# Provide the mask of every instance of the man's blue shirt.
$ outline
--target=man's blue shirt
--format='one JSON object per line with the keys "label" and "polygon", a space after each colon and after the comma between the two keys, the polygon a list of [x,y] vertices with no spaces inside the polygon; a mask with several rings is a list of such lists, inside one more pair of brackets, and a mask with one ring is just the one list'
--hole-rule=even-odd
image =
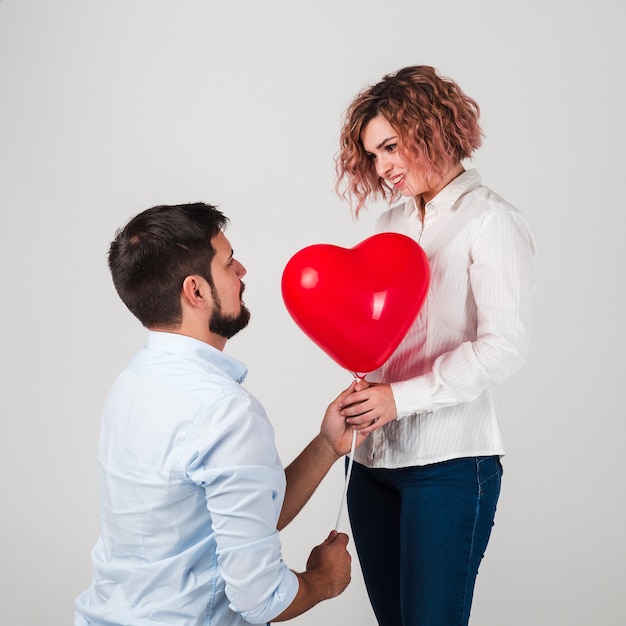
{"label": "man's blue shirt", "polygon": [[203,342],[178,334],[149,332],[147,346],[138,353],[114,383],[103,411],[98,455],[101,534],[92,552],[93,576],[91,586],[77,598],[75,626],[125,624],[144,626],[157,624],[234,626],[249,623],[266,624],[290,605],[298,590],[298,580],[282,560],[281,545],[276,526],[285,493],[285,474],[275,446],[274,431],[261,404],[240,385],[248,372],[242,363]]}

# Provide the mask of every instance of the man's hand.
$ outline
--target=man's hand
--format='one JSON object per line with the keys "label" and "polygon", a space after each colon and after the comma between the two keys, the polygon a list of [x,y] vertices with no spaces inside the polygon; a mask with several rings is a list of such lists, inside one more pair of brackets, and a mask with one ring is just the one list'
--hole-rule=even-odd
{"label": "man's hand", "polygon": [[322,600],[333,598],[342,593],[348,585],[351,579],[351,557],[347,550],[348,535],[333,530],[325,541],[313,549],[307,561],[305,575],[315,581],[315,585],[322,595]]}
{"label": "man's hand", "polygon": [[272,621],[285,621],[293,618],[305,612],[321,601],[336,597],[344,591],[350,582],[351,578],[351,557],[346,548],[348,541],[348,535],[333,530],[325,541],[312,550],[308,559],[305,572],[296,574],[299,580],[299,587],[297,595],[289,607]]}
{"label": "man's hand", "polygon": [[[354,427],[348,422],[341,409],[354,402],[355,392],[367,389],[369,387],[369,383],[363,380],[355,381],[345,390],[335,399],[327,408],[320,430],[320,435],[327,443],[339,458],[350,452]],[[357,447],[365,440],[367,433],[359,431],[357,438]]]}
{"label": "man's hand", "polygon": [[357,429],[360,435],[367,435],[381,427],[385,424],[397,418],[397,411],[394,397],[390,385],[373,383],[365,387],[361,387],[361,381],[352,392],[346,393],[338,399],[341,416],[345,419],[348,425]]}

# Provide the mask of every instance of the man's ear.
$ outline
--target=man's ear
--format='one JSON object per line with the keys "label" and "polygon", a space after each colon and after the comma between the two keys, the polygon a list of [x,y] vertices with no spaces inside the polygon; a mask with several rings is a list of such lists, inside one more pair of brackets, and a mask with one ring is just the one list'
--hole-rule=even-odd
{"label": "man's ear", "polygon": [[197,275],[190,275],[184,279],[181,292],[181,296],[191,307],[200,307],[212,303],[212,299],[210,287],[205,279]]}

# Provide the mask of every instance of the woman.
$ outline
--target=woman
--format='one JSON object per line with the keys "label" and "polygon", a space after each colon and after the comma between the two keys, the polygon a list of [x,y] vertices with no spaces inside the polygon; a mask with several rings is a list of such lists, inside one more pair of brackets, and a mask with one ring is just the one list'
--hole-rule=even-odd
{"label": "woman", "polygon": [[392,203],[402,195],[406,200],[386,211],[377,221],[376,231],[398,231],[417,240],[430,258],[431,282],[426,303],[404,340],[384,366],[367,376],[368,382],[344,400],[343,415],[368,437],[355,455],[348,496],[350,520],[367,590],[377,619],[382,626],[454,626],[468,623],[476,576],[493,524],[502,475],[500,458],[504,453],[498,421],[497,397],[501,383],[524,363],[528,347],[534,252],[533,236],[523,216],[510,204],[482,184],[477,170],[465,170],[463,163],[482,144],[478,105],[453,81],[441,76],[430,66],[410,66],[403,69],[358,94],[346,112],[336,163],[338,192],[349,199],[357,217],[367,200],[382,197]]}

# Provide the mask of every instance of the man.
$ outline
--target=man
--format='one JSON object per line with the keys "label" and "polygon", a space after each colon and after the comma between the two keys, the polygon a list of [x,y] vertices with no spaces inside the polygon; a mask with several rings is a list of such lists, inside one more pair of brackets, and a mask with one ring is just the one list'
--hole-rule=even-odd
{"label": "man", "polygon": [[304,572],[294,573],[283,563],[278,532],[295,517],[334,462],[350,450],[352,432],[339,413],[339,403],[349,389],[328,406],[319,434],[287,468],[283,470],[274,443],[274,431],[260,403],[240,385],[247,373],[244,364],[223,353],[227,340],[247,325],[250,314],[242,302],[244,266],[236,260],[223,230],[229,220],[213,206],[200,204],[156,206],[137,215],[118,231],[109,251],[109,264],[116,290],[130,311],[149,329],[147,343],[115,381],[103,411],[98,457],[99,469],[101,535],[92,553],[93,575],[91,586],[76,599],[75,625],[188,625],[211,624],[226,626],[287,620],[342,592],[350,581],[350,556],[346,549],[348,536],[333,531],[323,543],[312,550]]}

